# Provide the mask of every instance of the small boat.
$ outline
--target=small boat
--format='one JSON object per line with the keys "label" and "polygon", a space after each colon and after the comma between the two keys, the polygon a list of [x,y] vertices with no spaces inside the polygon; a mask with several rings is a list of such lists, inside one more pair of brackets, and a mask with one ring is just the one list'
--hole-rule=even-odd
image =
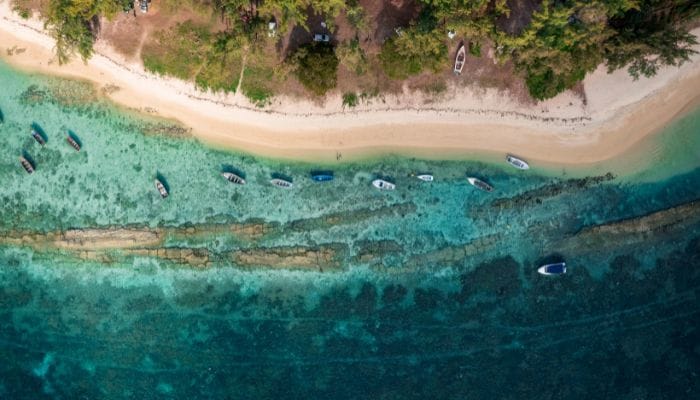
{"label": "small boat", "polygon": [[270,180],[270,183],[276,186],[287,189],[291,189],[293,187],[293,183],[284,179],[277,178],[273,178],[275,179]]}
{"label": "small boat", "polygon": [[44,139],[41,134],[38,133],[35,129],[31,129],[31,136],[42,146],[44,146],[46,143]]}
{"label": "small boat", "polygon": [[76,151],[80,151],[81,147],[81,146],[74,138],[69,135],[68,134],[66,138],[67,140],[67,141]]}
{"label": "small boat", "polygon": [[2,110],[0,110],[0,123],[4,123],[4,116],[2,112]]}
{"label": "small boat", "polygon": [[470,184],[481,190],[488,192],[492,192],[494,189],[492,186],[485,182],[477,178],[473,177],[468,177],[467,179]]}
{"label": "small boat", "polygon": [[527,162],[512,155],[506,155],[506,160],[509,164],[518,169],[525,170],[529,169],[529,165]]}
{"label": "small boat", "polygon": [[32,163],[24,157],[20,155],[19,159],[22,166],[25,170],[26,172],[30,174],[34,172],[35,169]]}
{"label": "small boat", "polygon": [[334,179],[334,177],[332,174],[324,173],[315,173],[317,174],[312,174],[312,180],[316,181],[317,182],[323,182],[330,181]]}
{"label": "small boat", "polygon": [[454,68],[454,72],[456,75],[460,75],[464,66],[466,58],[466,50],[464,44],[461,44],[457,51],[455,61]]}
{"label": "small boat", "polygon": [[234,173],[230,172],[224,172],[220,174],[230,182],[237,184],[243,185],[246,184],[246,183],[245,179]]}
{"label": "small boat", "polygon": [[541,266],[538,269],[538,273],[545,275],[560,275],[566,273],[566,262],[560,262],[558,263],[546,264]]}
{"label": "small boat", "polygon": [[162,198],[164,198],[168,197],[169,194],[168,191],[164,185],[160,180],[156,178],[155,181],[155,185],[160,194]]}
{"label": "small boat", "polygon": [[420,180],[427,182],[432,182],[434,179],[433,175],[429,174],[420,174],[415,177],[418,178]]}
{"label": "small boat", "polygon": [[372,185],[378,189],[383,190],[394,190],[396,185],[392,183],[382,179],[374,179],[376,180],[372,181]]}

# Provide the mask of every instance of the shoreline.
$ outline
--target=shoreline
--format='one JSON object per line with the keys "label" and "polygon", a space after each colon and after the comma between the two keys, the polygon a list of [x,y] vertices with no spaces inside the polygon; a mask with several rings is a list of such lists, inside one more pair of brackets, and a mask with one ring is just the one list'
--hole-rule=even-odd
{"label": "shoreline", "polygon": [[[654,77],[633,82],[624,69],[608,75],[602,67],[585,78],[586,102],[567,91],[551,100],[525,106],[501,93],[484,89],[450,88],[452,97],[425,106],[422,95],[409,93],[391,98],[380,108],[371,105],[343,112],[338,95],[328,99],[324,108],[305,100],[280,98],[269,110],[256,110],[240,94],[225,95],[200,92],[191,83],[156,76],[144,71],[141,65],[127,61],[99,40],[94,57],[85,64],[79,59],[59,67],[53,54],[53,39],[46,34],[38,20],[24,20],[12,13],[6,1],[0,4],[0,55],[12,67],[25,71],[92,81],[98,90],[109,85],[120,88],[105,96],[121,106],[153,116],[176,120],[192,129],[193,135],[209,145],[268,157],[309,161],[336,162],[338,153],[343,155],[341,161],[365,159],[389,153],[432,159],[463,159],[477,154],[488,156],[513,152],[528,160],[553,165],[591,165],[614,158],[632,149],[646,138],[662,130],[670,122],[700,105],[700,54],[679,68],[665,68]],[[25,49],[10,56],[6,49]],[[692,32],[700,35],[700,28]]]}

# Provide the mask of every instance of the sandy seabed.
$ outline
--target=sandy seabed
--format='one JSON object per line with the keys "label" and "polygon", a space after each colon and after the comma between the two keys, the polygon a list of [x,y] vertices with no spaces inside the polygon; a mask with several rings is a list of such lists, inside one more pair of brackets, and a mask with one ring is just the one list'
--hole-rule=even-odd
{"label": "sandy seabed", "polygon": [[[584,80],[586,101],[569,92],[536,104],[522,104],[505,93],[493,90],[451,87],[443,100],[426,103],[420,94],[406,92],[400,96],[388,96],[384,102],[364,105],[351,111],[343,110],[340,95],[330,96],[322,106],[309,101],[277,97],[274,104],[264,110],[256,109],[242,96],[207,93],[196,89],[191,83],[147,73],[140,63],[128,60],[98,40],[95,56],[86,63],[76,60],[60,66],[53,53],[54,42],[37,19],[24,20],[12,12],[5,0],[0,5],[0,57],[14,67],[27,71],[89,80],[93,82],[118,104],[157,116],[174,119],[191,128],[195,135],[210,144],[270,157],[325,161],[355,159],[385,153],[395,153],[435,159],[460,159],[478,153],[514,153],[525,158],[553,164],[593,164],[623,154],[644,138],[663,129],[670,121],[700,105],[700,58],[697,54],[680,68],[672,67],[661,70],[656,76],[635,81],[623,69],[610,74],[602,66]],[[700,36],[700,28],[692,32]]]}

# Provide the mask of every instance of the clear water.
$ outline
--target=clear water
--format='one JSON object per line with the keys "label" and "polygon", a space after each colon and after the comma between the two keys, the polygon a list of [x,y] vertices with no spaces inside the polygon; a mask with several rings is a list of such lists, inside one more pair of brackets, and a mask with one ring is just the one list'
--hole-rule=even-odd
{"label": "clear water", "polygon": [[[0,105],[5,121],[0,127],[0,271],[0,399],[168,399],[172,398],[503,399],[555,398],[696,399],[700,390],[700,134],[700,109],[689,114],[643,145],[644,152],[623,156],[640,163],[636,172],[617,159],[581,170],[537,169],[524,174],[502,163],[430,161],[391,157],[334,165],[283,162],[206,148],[173,123],[133,115],[101,101],[86,84],[18,73],[0,63]],[[114,244],[69,242],[76,230],[107,232],[116,228],[127,228],[127,240]],[[535,273],[539,263],[566,258],[569,274],[546,278]],[[225,164],[243,170],[249,185],[230,185],[218,175]],[[492,195],[477,191],[464,180],[466,174],[480,175],[497,188]],[[369,183],[376,176],[391,176],[398,186],[395,192],[377,192]],[[38,123],[49,137],[43,149],[28,135],[31,123]],[[293,190],[278,189],[267,183],[274,173],[293,178]],[[159,172],[167,181],[172,196],[162,201],[152,182]],[[314,184],[310,169],[333,169],[335,181]],[[35,160],[37,171],[28,176],[17,162],[23,153]],[[76,153],[64,140],[68,128],[82,140],[83,149]],[[422,183],[410,175],[425,171],[434,173],[436,182]],[[138,234],[156,234],[156,240],[131,239]],[[649,166],[643,154],[653,154],[654,170]]]}

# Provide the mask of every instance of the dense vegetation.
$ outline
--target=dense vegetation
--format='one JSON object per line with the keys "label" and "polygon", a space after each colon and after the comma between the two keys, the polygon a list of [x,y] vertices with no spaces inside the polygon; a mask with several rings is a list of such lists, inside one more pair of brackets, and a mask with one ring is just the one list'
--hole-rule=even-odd
{"label": "dense vegetation", "polygon": [[[416,11],[408,23],[390,27],[392,34],[374,40],[379,43],[375,52],[361,41],[382,27],[367,14],[358,0],[162,0],[175,10],[180,3],[209,12],[225,24],[216,28],[187,21],[160,31],[143,55],[144,65],[153,71],[195,81],[198,86],[212,90],[235,91],[242,76],[241,91],[257,104],[264,105],[275,92],[276,85],[295,76],[312,94],[320,96],[336,87],[338,65],[358,77],[368,74],[378,75],[377,82],[388,79],[403,80],[421,74],[448,76],[456,43],[463,40],[469,47],[470,57],[481,57],[486,47],[502,63],[511,62],[522,75],[532,96],[537,99],[549,98],[573,86],[602,63],[612,70],[626,67],[634,77],[653,75],[663,65],[678,65],[688,60],[697,39],[687,32],[700,15],[700,1],[691,0],[413,0]],[[57,41],[56,50],[60,61],[64,62],[76,52],[84,59],[89,58],[100,28],[100,16],[110,18],[129,7],[129,0],[49,0],[41,12]],[[301,44],[288,47],[279,44],[295,26],[311,31],[307,21],[315,15],[322,16],[332,34],[335,24],[345,21],[355,30],[355,37],[322,45]],[[278,23],[274,32],[267,30],[270,20]],[[448,40],[448,32],[454,33],[456,40]]]}

